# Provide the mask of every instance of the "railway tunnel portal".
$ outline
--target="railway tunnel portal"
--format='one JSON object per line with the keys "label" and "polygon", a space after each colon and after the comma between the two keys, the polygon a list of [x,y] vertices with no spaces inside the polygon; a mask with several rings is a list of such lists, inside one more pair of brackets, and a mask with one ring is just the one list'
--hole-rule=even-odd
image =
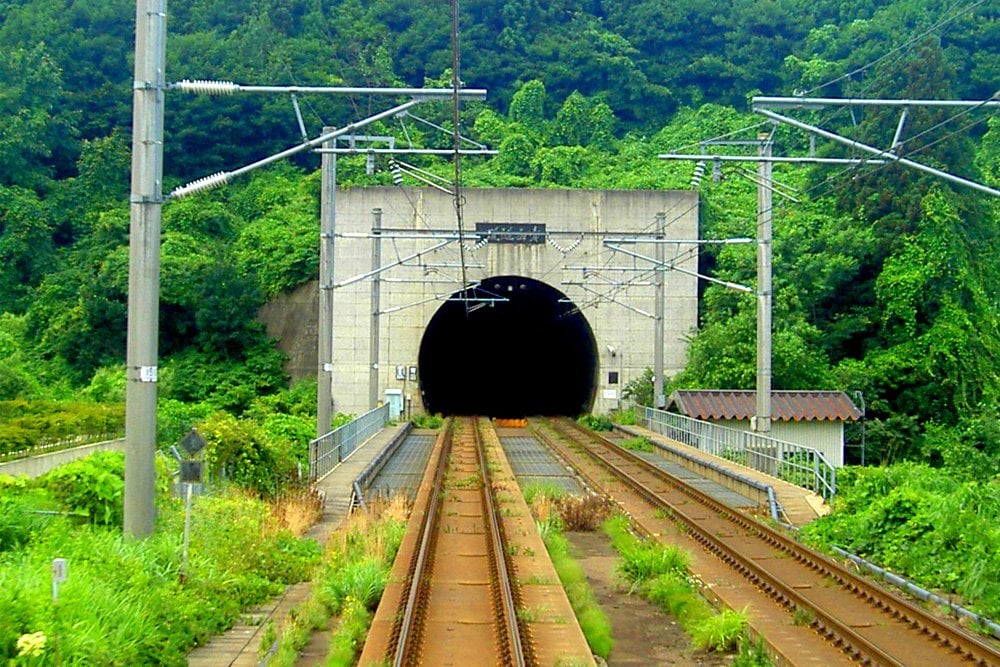
{"label": "railway tunnel portal", "polygon": [[420,392],[425,409],[431,413],[520,417],[531,415],[577,415],[589,411],[593,403],[598,378],[597,349],[593,332],[582,312],[560,291],[540,281],[522,276],[497,276],[484,279],[478,288],[458,292],[438,309],[428,324],[422,339],[418,360],[421,371]]}
{"label": "railway tunnel portal", "polygon": [[[656,296],[653,258],[658,251],[672,270],[662,270],[664,372],[668,377],[683,369],[688,341],[698,322],[698,199],[696,191],[617,191],[534,189],[463,189],[464,234],[458,239],[453,197],[431,188],[358,187],[336,190],[333,281],[325,287],[313,282],[272,300],[259,315],[288,358],[286,369],[292,379],[317,377],[332,384],[333,411],[360,414],[392,395],[414,413],[425,411],[506,415],[606,412],[620,406],[622,389],[654,364]],[[319,293],[325,288],[333,291],[332,363],[325,372],[317,367]],[[656,244],[657,215],[663,213],[665,232]]]}

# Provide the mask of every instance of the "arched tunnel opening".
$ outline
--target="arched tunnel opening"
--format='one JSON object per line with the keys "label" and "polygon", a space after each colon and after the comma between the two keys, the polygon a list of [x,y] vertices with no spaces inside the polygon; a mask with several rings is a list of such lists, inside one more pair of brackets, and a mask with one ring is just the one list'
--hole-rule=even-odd
{"label": "arched tunnel opening", "polygon": [[591,328],[579,309],[558,290],[537,280],[516,276],[500,276],[483,280],[477,288],[455,294],[438,309],[425,330],[421,343],[418,361],[421,371],[420,389],[425,408],[429,413],[477,415],[505,418],[535,415],[562,415],[575,416],[591,410],[596,389],[597,367],[596,342]]}

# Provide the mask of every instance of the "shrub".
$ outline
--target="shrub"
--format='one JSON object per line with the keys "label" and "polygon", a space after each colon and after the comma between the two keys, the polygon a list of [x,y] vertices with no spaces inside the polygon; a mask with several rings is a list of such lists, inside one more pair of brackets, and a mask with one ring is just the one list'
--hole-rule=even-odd
{"label": "shrub", "polygon": [[639,419],[637,415],[634,407],[630,407],[625,410],[616,411],[611,414],[611,418],[614,423],[622,425],[635,425],[639,423]]}
{"label": "shrub", "polygon": [[217,478],[226,479],[244,488],[249,489],[265,497],[275,497],[288,481],[294,477],[296,467],[289,443],[271,440],[257,423],[248,419],[238,419],[227,413],[217,412],[199,424],[199,431],[207,442],[205,457],[210,474]]}
{"label": "shrub", "polygon": [[325,582],[322,593],[325,602],[332,612],[337,613],[347,604],[353,601],[360,602],[365,608],[374,611],[388,580],[388,572],[382,558],[369,556],[343,565],[335,578],[331,577]]}
{"label": "shrub", "polygon": [[651,452],[655,451],[655,447],[651,441],[644,436],[637,436],[623,440],[620,444],[621,447],[628,450],[634,451]]}
{"label": "shrub", "polygon": [[695,644],[698,648],[715,651],[733,651],[744,641],[747,622],[746,612],[738,612],[726,609],[717,614],[709,615],[691,626],[690,631]]}
{"label": "shrub", "polygon": [[176,400],[162,397],[157,403],[157,443],[162,448],[167,448],[178,444],[183,437],[193,428],[212,414],[216,409],[208,403],[186,403]]}
{"label": "shrub", "polygon": [[689,579],[677,572],[671,572],[665,574],[661,574],[646,582],[644,593],[649,600],[667,611],[676,618],[683,619],[693,616],[703,615],[704,605],[698,596],[697,590]]}
{"label": "shrub", "polygon": [[122,433],[124,428],[124,404],[104,404],[79,401],[34,401],[12,400],[0,402],[0,454],[37,445],[57,442],[81,437],[93,439],[98,436],[109,436]]}
{"label": "shrub", "polygon": [[441,415],[416,414],[411,418],[411,422],[414,428],[421,429],[439,429],[443,424],[444,420]]}
{"label": "shrub", "polygon": [[97,452],[89,456],[58,467],[41,477],[39,481],[67,510],[84,512],[92,523],[109,526],[120,526],[123,520],[124,486],[124,454],[120,452]]}
{"label": "shrub", "polygon": [[551,482],[532,482],[522,487],[522,494],[526,502],[529,506],[533,505],[537,499],[544,498],[554,501],[559,499],[566,495],[566,491],[561,487]]}
{"label": "shrub", "polygon": [[557,501],[556,505],[563,528],[568,531],[594,531],[607,519],[612,510],[613,506],[609,500],[599,495],[591,494],[584,497],[574,496],[564,496]]}
{"label": "shrub", "polygon": [[34,537],[42,532],[54,518],[38,512],[58,510],[58,505],[38,489],[28,489],[25,478],[16,479],[8,476],[0,476],[0,553],[26,547]]}
{"label": "shrub", "polygon": [[124,403],[127,382],[124,365],[98,368],[91,379],[89,386],[84,389],[83,393],[87,398],[96,402],[115,403]]}
{"label": "shrub", "polygon": [[622,553],[622,560],[618,566],[618,570],[626,580],[633,584],[641,584],[660,575],[669,574],[685,574],[690,563],[690,556],[687,552],[675,547],[654,542],[637,541],[632,547]]}
{"label": "shrub", "polygon": [[542,536],[556,572],[569,600],[590,648],[596,654],[606,659],[613,646],[610,624],[597,602],[582,567],[570,556],[568,540],[557,528],[550,525],[548,530],[543,532]]}
{"label": "shrub", "polygon": [[590,415],[583,415],[577,419],[578,423],[592,430],[602,432],[611,431],[613,428],[612,420],[606,415]]}
{"label": "shrub", "polygon": [[0,367],[0,399],[8,400],[15,399],[25,399],[35,397],[41,393],[41,385],[28,368],[8,357]]}
{"label": "shrub", "polygon": [[359,600],[349,599],[341,613],[340,623],[331,640],[329,652],[326,664],[332,667],[351,667],[355,664],[358,648],[362,645],[372,618],[372,612]]}

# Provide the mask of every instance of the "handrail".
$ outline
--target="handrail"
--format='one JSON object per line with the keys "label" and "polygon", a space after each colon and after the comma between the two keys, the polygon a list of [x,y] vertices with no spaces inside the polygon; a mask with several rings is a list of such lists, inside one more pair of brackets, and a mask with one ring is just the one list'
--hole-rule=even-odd
{"label": "handrail", "polygon": [[384,427],[389,422],[389,405],[384,404],[309,442],[309,479],[314,482],[328,474],[334,467],[348,456],[361,444]]}
{"label": "handrail", "polygon": [[648,429],[684,444],[726,459],[733,460],[749,467],[812,490],[829,502],[836,493],[836,468],[816,449],[759,434],[723,426],[673,413],[646,407],[644,418]]}
{"label": "handrail", "polygon": [[0,462],[20,460],[34,456],[70,449],[76,447],[115,441],[124,437],[124,430],[114,430],[105,432],[74,435],[41,444],[37,444],[24,448],[0,454]]}
{"label": "handrail", "polygon": [[967,609],[913,583],[907,579],[891,572],[863,558],[836,546],[831,546],[832,550],[838,555],[847,559],[856,564],[864,567],[874,574],[883,577],[887,582],[908,593],[914,595],[920,599],[950,609],[958,618],[982,625],[988,629],[994,637],[1000,639],[1000,625],[988,618]]}

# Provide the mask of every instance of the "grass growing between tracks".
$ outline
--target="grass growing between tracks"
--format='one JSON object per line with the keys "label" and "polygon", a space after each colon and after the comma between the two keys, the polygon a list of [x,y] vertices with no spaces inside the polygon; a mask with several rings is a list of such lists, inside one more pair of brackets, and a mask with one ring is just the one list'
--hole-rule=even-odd
{"label": "grass growing between tracks", "polygon": [[633,451],[650,452],[655,451],[655,447],[651,441],[644,436],[637,436],[623,440],[619,443],[622,448]]}
{"label": "grass growing between tracks", "polygon": [[399,497],[386,502],[372,505],[368,511],[353,513],[345,525],[330,537],[322,563],[314,579],[312,594],[291,616],[291,622],[278,634],[271,630],[271,641],[262,642],[262,650],[266,651],[277,641],[273,656],[268,664],[272,667],[289,667],[295,664],[299,652],[308,642],[313,632],[329,628],[331,633],[326,663],[330,667],[347,667],[354,664],[362,647],[374,612],[387,582],[392,563],[404,535],[408,508],[405,498]]}
{"label": "grass growing between tracks", "polygon": [[527,486],[524,493],[561,584],[564,589],[590,648],[593,653],[607,660],[613,645],[610,623],[598,604],[583,569],[570,554],[569,542],[563,533],[563,529],[578,530],[595,530],[603,516],[607,516],[609,510],[603,500],[596,497],[580,498],[567,496],[557,487]]}
{"label": "grass growing between tracks", "polygon": [[604,522],[604,530],[621,556],[617,572],[630,587],[675,617],[699,649],[720,652],[739,652],[733,663],[737,667],[757,667],[771,664],[761,646],[750,641],[747,632],[747,616],[743,613],[730,610],[716,611],[699,593],[700,583],[689,572],[690,556],[684,551],[672,546],[641,540],[631,532],[628,519],[619,515]]}

